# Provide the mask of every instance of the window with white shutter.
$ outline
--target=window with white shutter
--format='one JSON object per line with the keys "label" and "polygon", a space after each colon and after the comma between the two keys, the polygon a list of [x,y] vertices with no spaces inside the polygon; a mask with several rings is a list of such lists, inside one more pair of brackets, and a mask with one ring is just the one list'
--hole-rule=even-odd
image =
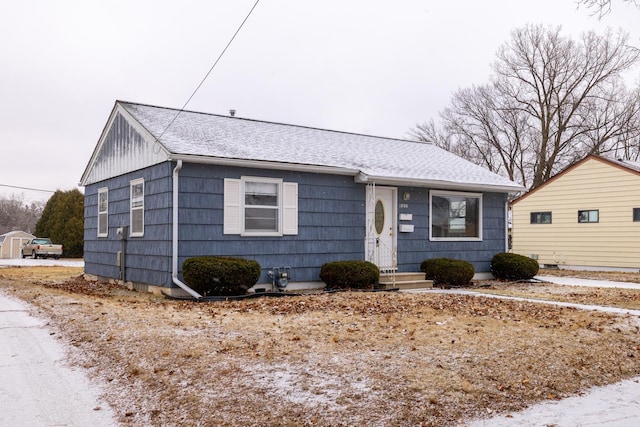
{"label": "window with white shutter", "polygon": [[280,179],[253,177],[243,177],[239,179],[224,179],[224,217],[223,234],[237,234],[249,236],[277,236],[298,234],[298,222],[297,214],[298,206],[297,183],[284,182]]}

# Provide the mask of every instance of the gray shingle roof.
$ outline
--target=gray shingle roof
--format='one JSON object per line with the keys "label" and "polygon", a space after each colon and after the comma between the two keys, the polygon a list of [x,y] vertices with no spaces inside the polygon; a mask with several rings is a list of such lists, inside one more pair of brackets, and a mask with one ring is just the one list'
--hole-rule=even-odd
{"label": "gray shingle roof", "polygon": [[359,172],[360,176],[379,183],[410,182],[415,185],[439,185],[443,188],[458,188],[481,189],[516,192],[523,189],[518,184],[452,154],[432,144],[412,141],[372,136],[203,113],[171,109],[125,102],[119,102],[171,154],[182,156],[202,156],[210,158],[242,160],[264,162],[275,162],[286,165],[330,167]]}

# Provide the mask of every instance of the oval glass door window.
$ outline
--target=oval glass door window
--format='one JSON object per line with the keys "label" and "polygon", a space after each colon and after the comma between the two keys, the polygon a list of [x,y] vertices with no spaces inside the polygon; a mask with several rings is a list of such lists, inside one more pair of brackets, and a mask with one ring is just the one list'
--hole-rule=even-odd
{"label": "oval glass door window", "polygon": [[382,234],[384,227],[385,219],[385,215],[384,206],[382,200],[377,200],[374,213],[375,217],[375,230],[378,235]]}

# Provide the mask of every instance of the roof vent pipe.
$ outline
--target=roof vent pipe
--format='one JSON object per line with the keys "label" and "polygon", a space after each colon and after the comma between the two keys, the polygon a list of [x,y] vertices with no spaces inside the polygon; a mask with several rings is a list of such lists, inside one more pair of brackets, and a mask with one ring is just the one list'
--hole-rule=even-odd
{"label": "roof vent pipe", "polygon": [[236,110],[235,109],[231,109],[230,108],[229,113],[231,117],[235,117]]}

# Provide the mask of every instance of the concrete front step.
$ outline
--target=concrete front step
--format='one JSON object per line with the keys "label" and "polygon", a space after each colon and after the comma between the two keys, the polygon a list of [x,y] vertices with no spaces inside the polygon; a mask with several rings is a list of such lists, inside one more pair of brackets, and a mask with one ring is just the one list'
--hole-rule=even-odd
{"label": "concrete front step", "polygon": [[392,274],[380,274],[380,284],[388,288],[399,288],[400,290],[407,289],[411,289],[432,288],[434,283],[430,280],[424,280],[425,274],[421,272],[410,272],[406,273],[395,273],[395,284],[394,284]]}

